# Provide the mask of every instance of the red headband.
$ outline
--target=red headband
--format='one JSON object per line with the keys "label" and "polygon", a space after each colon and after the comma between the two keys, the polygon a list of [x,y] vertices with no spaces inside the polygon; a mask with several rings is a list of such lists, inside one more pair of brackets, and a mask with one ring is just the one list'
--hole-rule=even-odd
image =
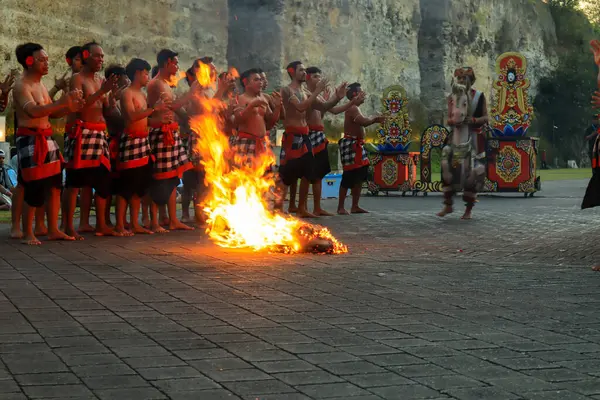
{"label": "red headband", "polygon": [[25,64],[28,66],[32,66],[34,64],[34,60],[33,56],[28,56],[25,61]]}
{"label": "red headband", "polygon": [[82,55],[82,57],[85,61],[85,59],[89,58],[90,54],[88,50],[83,50]]}
{"label": "red headband", "polygon": [[243,78],[242,81],[244,85],[245,87],[247,83],[247,78]]}
{"label": "red headband", "polygon": [[72,59],[68,57],[66,59],[67,64],[70,66],[72,65]]}
{"label": "red headband", "polygon": [[311,76],[312,75],[307,73],[306,76],[306,80],[309,80]]}
{"label": "red headband", "polygon": [[295,68],[291,67],[290,66],[287,70],[290,75],[294,73],[295,72]]}

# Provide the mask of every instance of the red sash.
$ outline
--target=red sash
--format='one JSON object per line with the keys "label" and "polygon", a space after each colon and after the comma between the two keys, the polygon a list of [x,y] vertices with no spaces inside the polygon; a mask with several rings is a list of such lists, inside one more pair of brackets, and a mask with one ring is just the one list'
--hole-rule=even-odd
{"label": "red sash", "polygon": [[[313,153],[313,154],[317,154],[326,149],[327,143],[328,145],[328,141],[325,137],[325,140],[317,146],[312,149]],[[322,125],[309,125],[309,130],[312,131],[320,132],[324,132],[324,126]]]}
{"label": "red sash", "polygon": [[293,149],[294,136],[300,135],[305,136],[309,134],[309,128],[307,125],[302,127],[285,127],[285,139],[283,145],[285,152],[285,160],[283,160],[283,164],[288,161],[286,160],[297,159],[303,156],[308,153],[308,149],[304,143],[302,145],[300,149]]}
{"label": "red sash", "polygon": [[69,167],[76,169],[83,168],[81,157],[81,149],[82,133],[85,128],[91,131],[101,131],[106,132],[107,128],[106,123],[102,122],[90,122],[78,120],[74,123],[66,124],[65,130],[68,135],[70,139],[75,139],[72,159],[69,163]]}
{"label": "red sash", "polygon": [[130,137],[131,138],[147,138],[149,135],[149,131],[147,130],[143,130],[133,131],[125,127],[124,134]]}
{"label": "red sash", "polygon": [[16,134],[18,136],[34,136],[35,138],[34,150],[33,159],[36,165],[39,166],[43,165],[49,150],[46,138],[52,136],[53,132],[51,128],[45,129],[39,129],[23,127],[18,127]]}
{"label": "red sash", "polygon": [[174,136],[174,132],[178,130],[179,126],[177,122],[173,122],[169,124],[165,124],[153,122],[155,123],[149,123],[152,128],[158,129],[160,128],[163,133],[163,142],[165,146],[169,147],[175,144]]}
{"label": "red sash", "polygon": [[370,164],[368,159],[363,160],[363,153],[364,139],[361,139],[350,136],[343,136],[346,138],[354,139],[352,146],[355,153],[354,164],[343,166],[344,171],[357,169]]}
{"label": "red sash", "polygon": [[266,146],[266,142],[264,139],[252,134],[244,132],[238,132],[237,137],[252,140],[255,142],[256,146],[255,151],[255,155],[257,156],[266,153],[267,149]]}

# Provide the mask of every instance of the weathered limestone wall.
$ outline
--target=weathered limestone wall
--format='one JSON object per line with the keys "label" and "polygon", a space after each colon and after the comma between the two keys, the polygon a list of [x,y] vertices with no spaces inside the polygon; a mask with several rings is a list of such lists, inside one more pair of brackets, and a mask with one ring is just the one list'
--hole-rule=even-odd
{"label": "weathered limestone wall", "polygon": [[480,89],[489,92],[495,59],[501,52],[517,50],[525,54],[529,62],[529,75],[534,89],[540,77],[552,69],[556,58],[556,39],[554,23],[547,6],[540,0],[145,0],[110,0],[106,2],[74,0],[3,0],[0,15],[0,73],[6,73],[17,65],[13,50],[18,43],[33,40],[45,45],[53,61],[50,78],[66,70],[62,55],[70,45],[94,39],[102,44],[108,56],[107,62],[125,62],[133,56],[140,56],[155,64],[155,53],[162,47],[170,47],[181,53],[181,68],[187,68],[195,56],[212,55],[219,67],[234,66],[240,70],[258,66],[268,71],[273,88],[290,82],[283,68],[290,61],[301,60],[307,65],[318,65],[335,81],[359,81],[370,95],[367,101],[367,110],[379,109],[379,97],[383,89],[392,84],[401,84],[407,89],[411,103],[429,121],[439,121],[452,72],[458,66],[470,65],[475,68]]}
{"label": "weathered limestone wall", "polygon": [[[291,61],[302,60],[307,66],[314,65],[318,66],[337,83],[345,79],[350,83],[358,81],[370,95],[366,102],[367,106],[379,108],[379,98],[383,89],[391,84],[400,83],[414,96],[420,96],[420,76],[418,54],[418,29],[420,22],[419,0],[307,0],[301,1],[287,0],[280,22],[282,26],[284,38],[283,58],[286,64]],[[286,84],[289,80],[283,70],[282,79]]]}
{"label": "weathered limestone wall", "polygon": [[12,68],[19,67],[14,54],[15,47],[20,43],[32,40],[43,45],[49,53],[51,61],[50,78],[65,71],[64,54],[70,46],[95,40],[101,44],[107,56],[106,63],[117,62],[125,63],[133,57],[143,57],[153,65],[156,61],[156,53],[162,48],[167,47],[181,53],[181,67],[188,68],[195,56],[211,55],[224,66],[228,38],[227,25],[228,13],[227,0],[114,0],[98,1],[76,0],[3,0],[0,15],[0,73],[5,74]]}
{"label": "weathered limestone wall", "polygon": [[535,87],[540,78],[552,69],[556,61],[556,50],[557,42],[554,23],[548,7],[540,1],[522,0],[453,0],[421,0],[420,5],[422,18],[419,35],[419,62],[421,74],[421,100],[430,110],[430,120],[439,121],[440,112],[444,107],[444,91],[448,90],[452,74],[455,68],[461,66],[473,66],[477,77],[476,87],[488,94],[491,89],[496,56],[508,51],[518,51],[525,55],[528,61],[528,76],[532,84],[531,94],[535,94]]}

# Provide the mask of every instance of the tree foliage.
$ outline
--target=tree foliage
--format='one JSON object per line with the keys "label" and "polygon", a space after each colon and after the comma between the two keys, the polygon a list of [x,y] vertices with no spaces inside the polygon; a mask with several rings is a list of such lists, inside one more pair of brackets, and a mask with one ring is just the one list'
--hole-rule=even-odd
{"label": "tree foliage", "polygon": [[559,48],[557,53],[559,58],[557,67],[554,72],[540,80],[534,104],[538,118],[536,122],[537,130],[550,146],[551,157],[557,157],[563,160],[573,159],[581,161],[582,153],[586,145],[583,139],[584,132],[591,122],[593,111],[590,104],[591,95],[596,87],[597,68],[594,63],[589,46],[589,42],[594,36],[593,26],[581,10],[577,9],[578,1],[548,1],[552,6],[552,13],[554,18]]}

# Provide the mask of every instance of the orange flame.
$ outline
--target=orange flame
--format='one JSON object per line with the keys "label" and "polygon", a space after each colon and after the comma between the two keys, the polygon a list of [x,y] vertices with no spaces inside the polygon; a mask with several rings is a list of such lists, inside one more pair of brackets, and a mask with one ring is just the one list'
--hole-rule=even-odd
{"label": "orange flame", "polygon": [[178,86],[179,82],[186,77],[186,73],[183,71],[178,71],[176,74],[172,75],[167,83],[169,86],[173,87]]}
{"label": "orange flame", "polygon": [[[228,137],[222,132],[223,118],[219,115],[227,107],[221,100],[203,97],[199,97],[205,113],[191,118],[190,123],[191,128],[200,135],[196,150],[201,156],[209,191],[201,205],[207,217],[207,235],[219,246],[229,248],[250,248],[256,251],[266,249],[290,253],[300,252],[311,246],[315,248],[322,244],[323,252],[334,253],[347,253],[347,247],[335,239],[327,228],[310,225],[290,216],[277,214],[270,209],[269,202],[274,196],[275,181],[273,174],[267,172],[276,161],[271,151],[257,157],[249,165],[231,154]],[[201,64],[197,78],[202,87],[215,86],[215,80],[209,66]]]}

